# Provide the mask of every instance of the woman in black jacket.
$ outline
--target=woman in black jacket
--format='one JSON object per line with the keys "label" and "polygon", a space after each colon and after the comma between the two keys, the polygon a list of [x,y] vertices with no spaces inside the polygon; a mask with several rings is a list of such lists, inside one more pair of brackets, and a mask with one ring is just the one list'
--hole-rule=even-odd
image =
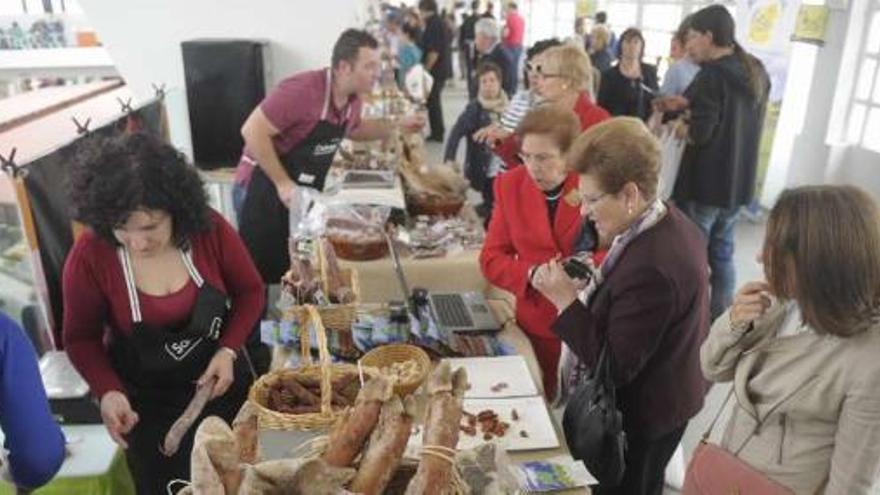
{"label": "woman in black jacket", "polygon": [[735,26],[730,13],[722,5],[712,5],[693,14],[687,37],[686,48],[691,58],[701,65],[701,69],[679,101],[678,109],[689,109],[688,143],[683,156],[673,195],[677,204],[703,231],[709,241],[709,260],[712,271],[712,291],[711,312],[713,320],[731,304],[735,285],[734,255],[734,228],[740,207],[750,203],[754,195],[759,150],[770,83],[767,73],[759,60],[744,51],[734,38]]}
{"label": "woman in black jacket", "polygon": [[492,62],[485,61],[480,63],[477,69],[477,78],[479,85],[477,98],[471,100],[458,118],[449,135],[445,148],[444,159],[447,164],[455,161],[459,144],[462,138],[467,139],[464,167],[465,175],[470,183],[472,188],[478,191],[485,191],[484,184],[487,179],[487,173],[492,154],[491,149],[485,144],[474,141],[473,135],[479,130],[492,124],[497,124],[508,103],[507,94],[501,89],[502,77],[502,69]]}
{"label": "woman in black jacket", "polygon": [[641,31],[635,28],[628,28],[621,36],[618,48],[618,64],[606,70],[602,73],[598,99],[599,104],[614,116],[631,116],[640,118],[645,122],[651,114],[651,101],[655,96],[658,90],[657,66],[641,62],[644,55],[645,41]]}

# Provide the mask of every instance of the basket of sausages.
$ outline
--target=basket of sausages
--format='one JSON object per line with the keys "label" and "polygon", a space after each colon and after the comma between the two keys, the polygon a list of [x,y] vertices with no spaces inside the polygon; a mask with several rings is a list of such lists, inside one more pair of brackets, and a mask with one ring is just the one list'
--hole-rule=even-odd
{"label": "basket of sausages", "polygon": [[[300,348],[303,365],[295,368],[275,370],[262,376],[252,385],[248,397],[257,410],[260,428],[282,430],[316,430],[328,428],[338,417],[353,405],[363,382],[376,375],[374,371],[361,369],[349,364],[331,363],[325,328],[317,309],[313,306],[305,306],[307,319],[301,320]],[[314,364],[311,358],[311,346],[308,325],[313,325],[318,342],[319,362]]]}
{"label": "basket of sausages", "polygon": [[353,345],[351,338],[351,327],[356,318],[356,306],[360,296],[357,270],[351,269],[340,269],[334,247],[326,238],[319,238],[317,242],[316,257],[316,268],[308,258],[291,255],[291,267],[281,280],[281,288],[292,295],[297,304],[287,310],[285,316],[305,319],[305,305],[316,305],[324,327],[338,334],[340,341]]}

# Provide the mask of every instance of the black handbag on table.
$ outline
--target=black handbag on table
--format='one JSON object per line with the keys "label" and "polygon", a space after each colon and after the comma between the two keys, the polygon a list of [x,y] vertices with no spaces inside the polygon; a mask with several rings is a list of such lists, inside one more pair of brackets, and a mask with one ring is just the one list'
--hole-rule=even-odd
{"label": "black handbag on table", "polygon": [[586,379],[575,388],[565,408],[563,419],[563,430],[570,453],[576,459],[581,460],[589,471],[602,485],[617,486],[623,478],[625,467],[626,436],[622,424],[622,415],[616,406],[616,392],[611,375],[610,351],[606,340],[601,350],[597,364]]}

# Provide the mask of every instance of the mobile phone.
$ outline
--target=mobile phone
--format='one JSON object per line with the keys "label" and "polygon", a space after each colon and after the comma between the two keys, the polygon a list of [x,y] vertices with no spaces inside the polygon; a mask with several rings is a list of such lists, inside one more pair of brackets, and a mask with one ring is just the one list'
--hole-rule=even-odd
{"label": "mobile phone", "polygon": [[568,276],[575,279],[590,280],[592,276],[592,269],[585,263],[575,258],[570,258],[563,261],[562,265],[564,270]]}

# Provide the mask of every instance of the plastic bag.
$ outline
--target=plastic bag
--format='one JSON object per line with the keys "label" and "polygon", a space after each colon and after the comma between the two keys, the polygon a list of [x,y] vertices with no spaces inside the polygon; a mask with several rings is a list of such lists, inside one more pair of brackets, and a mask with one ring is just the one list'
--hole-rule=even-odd
{"label": "plastic bag", "polygon": [[686,143],[684,139],[677,137],[675,130],[679,121],[672,121],[664,124],[660,130],[659,140],[661,145],[661,165],[658,189],[658,197],[664,200],[668,200],[672,196]]}

